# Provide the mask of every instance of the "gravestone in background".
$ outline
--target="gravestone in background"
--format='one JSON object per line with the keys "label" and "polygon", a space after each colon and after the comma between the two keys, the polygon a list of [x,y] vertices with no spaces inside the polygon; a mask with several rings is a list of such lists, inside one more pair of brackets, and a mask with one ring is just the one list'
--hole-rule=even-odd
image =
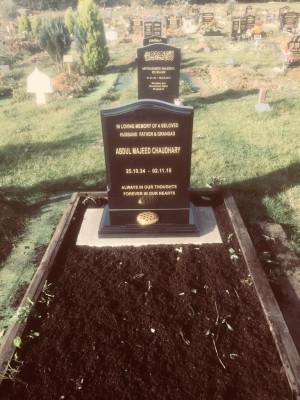
{"label": "gravestone in background", "polygon": [[108,205],[104,212],[99,230],[100,234],[143,232],[165,233],[188,232],[196,232],[198,228],[197,217],[194,208],[190,203],[189,185],[190,181],[191,151],[193,120],[193,108],[176,106],[156,100],[140,100],[129,104],[113,108],[101,110],[101,114],[108,187]]}
{"label": "gravestone in background", "polygon": [[288,6],[284,6],[286,7],[279,8],[278,21],[280,21],[282,14],[286,13],[290,11],[290,7]]}
{"label": "gravestone in background", "polygon": [[153,36],[162,36],[164,27],[163,18],[161,17],[145,17],[143,21],[143,32],[144,38],[147,38]]}
{"label": "gravestone in background", "polygon": [[245,16],[246,20],[246,31],[252,30],[254,28],[255,24],[256,17],[253,15],[248,14]]}
{"label": "gravestone in background", "polygon": [[152,36],[153,36],[153,25],[151,20],[147,20],[149,21],[144,21],[143,24],[143,30],[144,38],[146,38]]}
{"label": "gravestone in background", "polygon": [[111,20],[112,18],[113,9],[109,7],[106,7],[104,10],[104,19],[107,20]]}
{"label": "gravestone in background", "polygon": [[141,17],[137,16],[131,20],[131,32],[134,34],[140,34],[142,31],[142,21]]}
{"label": "gravestone in background", "polygon": [[280,30],[282,30],[290,32],[295,32],[298,26],[299,22],[299,14],[295,12],[285,12],[287,13],[283,13],[280,18]]}
{"label": "gravestone in background", "polygon": [[167,38],[159,36],[153,36],[155,35],[148,37],[143,39],[143,46],[146,46],[150,44],[165,43],[166,45],[168,41]]}
{"label": "gravestone in background", "polygon": [[200,16],[200,21],[202,25],[206,25],[211,23],[214,19],[214,13],[210,12],[205,12],[207,13],[202,13]]}
{"label": "gravestone in background", "polygon": [[246,15],[252,10],[252,6],[247,6],[246,9],[245,13]]}
{"label": "gravestone in background", "polygon": [[169,36],[175,36],[177,33],[178,29],[181,29],[182,25],[182,18],[175,16],[171,16],[169,17],[168,17],[166,22],[167,24],[167,29]]}
{"label": "gravestone in background", "polygon": [[288,49],[290,52],[294,60],[293,63],[300,63],[300,35],[295,35],[288,43]]}
{"label": "gravestone in background", "polygon": [[240,35],[240,18],[238,17],[234,17],[232,20],[231,37],[232,40],[238,40]]}
{"label": "gravestone in background", "polygon": [[157,99],[169,102],[174,103],[175,98],[178,98],[179,94],[180,66],[180,62],[181,56],[180,49],[163,43],[146,46],[138,49],[137,52],[138,89],[138,99]]}

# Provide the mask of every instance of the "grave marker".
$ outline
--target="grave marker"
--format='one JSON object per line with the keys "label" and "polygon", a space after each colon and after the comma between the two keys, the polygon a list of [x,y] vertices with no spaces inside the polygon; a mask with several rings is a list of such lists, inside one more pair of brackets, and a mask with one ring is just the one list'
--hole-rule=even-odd
{"label": "grave marker", "polygon": [[250,38],[252,34],[252,32],[251,32],[255,25],[255,21],[256,17],[253,15],[248,14],[242,17],[236,17],[232,19],[232,23],[231,36],[232,40],[237,40]]}
{"label": "grave marker", "polygon": [[295,32],[298,26],[299,22],[299,13],[294,12],[290,11],[292,12],[287,12],[282,14],[280,18],[280,30],[283,31],[291,32]]}
{"label": "grave marker", "polygon": [[291,55],[292,61],[292,63],[300,63],[300,35],[295,35],[288,43],[288,50]]}
{"label": "grave marker", "polygon": [[28,76],[27,81],[27,92],[36,94],[36,100],[37,104],[46,104],[46,94],[48,93],[52,93],[53,91],[51,84],[50,77],[43,73],[37,68],[35,68],[33,72]]}
{"label": "grave marker", "polygon": [[178,98],[179,94],[180,66],[181,53],[180,49],[166,44],[161,43],[159,44],[153,44],[137,49],[138,92],[138,99],[157,99],[173,103],[175,98]]}
{"label": "grave marker", "polygon": [[153,36],[162,36],[163,34],[163,26],[164,28],[163,18],[159,17],[145,17],[143,21],[143,28],[144,38],[147,38]]}
{"label": "grave marker", "polygon": [[157,233],[196,232],[199,228],[195,211],[189,200],[190,195],[189,190],[190,178],[193,117],[193,108],[173,105],[156,100],[140,100],[129,104],[103,110],[101,114],[108,187],[108,205],[104,212],[98,234],[152,232]]}

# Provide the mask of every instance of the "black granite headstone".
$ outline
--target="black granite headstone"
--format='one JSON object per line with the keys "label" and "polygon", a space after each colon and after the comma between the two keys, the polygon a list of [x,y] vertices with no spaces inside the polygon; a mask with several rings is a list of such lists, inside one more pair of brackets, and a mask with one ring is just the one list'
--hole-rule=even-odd
{"label": "black granite headstone", "polygon": [[[121,233],[152,232],[157,233],[196,232],[198,228],[198,222],[194,208],[190,203],[189,185],[190,180],[192,131],[193,127],[193,107],[181,107],[157,100],[139,100],[122,106],[102,110],[101,115],[106,164],[108,191],[108,205],[104,212],[99,231],[102,234]],[[150,221],[154,214],[154,223],[143,225],[139,221],[145,215],[150,215]]]}
{"label": "black granite headstone", "polygon": [[150,44],[164,43],[167,44],[168,40],[167,38],[159,36],[154,35],[143,39],[143,46],[146,46]]}
{"label": "black granite headstone", "polygon": [[288,48],[293,58],[293,63],[297,63],[297,65],[300,61],[300,35],[295,35],[288,43]]}
{"label": "black granite headstone", "polygon": [[163,32],[163,26],[162,21],[155,20],[157,21],[153,21],[153,35],[158,36],[162,36]]}
{"label": "black granite headstone", "polygon": [[232,19],[231,39],[234,40],[238,40],[238,39],[240,35],[240,18],[235,17],[235,18]]}
{"label": "black granite headstone", "polygon": [[153,22],[151,21],[144,21],[143,26],[143,30],[144,38],[146,38],[152,36],[153,36]]}
{"label": "black granite headstone", "polygon": [[255,25],[256,17],[253,15],[247,14],[245,18],[246,18],[246,31],[251,30],[253,29]]}
{"label": "black granite headstone", "polygon": [[281,15],[280,24],[280,29],[283,30],[290,32],[294,32],[298,26],[299,22],[299,13],[293,12],[286,12],[288,13],[284,13]]}
{"label": "black granite headstone", "polygon": [[205,12],[207,13],[204,13],[200,16],[201,20],[201,24],[206,25],[206,24],[210,24],[214,19],[214,13],[210,12]]}
{"label": "black granite headstone", "polygon": [[180,49],[166,44],[161,43],[146,46],[138,49],[137,52],[138,89],[138,99],[157,99],[169,102],[174,103],[174,99],[178,98],[179,94],[180,66],[181,53]]}
{"label": "black granite headstone", "polygon": [[163,34],[163,18],[159,17],[145,17],[143,23],[143,32],[144,38],[147,38],[153,36],[162,36]]}

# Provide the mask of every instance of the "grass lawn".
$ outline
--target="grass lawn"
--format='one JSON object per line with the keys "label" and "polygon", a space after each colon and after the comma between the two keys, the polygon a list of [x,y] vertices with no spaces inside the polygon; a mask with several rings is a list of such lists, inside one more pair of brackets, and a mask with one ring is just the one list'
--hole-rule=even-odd
{"label": "grass lawn", "polygon": [[[252,43],[230,43],[228,38],[207,38],[205,45],[211,48],[210,54],[199,50],[200,37],[196,35],[189,41],[171,43],[182,50],[182,72],[189,75],[199,83],[200,91],[194,92],[186,81],[181,81],[181,94],[186,105],[193,106],[195,110],[192,161],[191,187],[217,186],[230,189],[235,195],[243,217],[248,220],[259,219],[270,220],[289,226],[290,238],[296,249],[300,250],[300,191],[299,98],[300,80],[274,71],[282,66],[279,59],[280,49],[275,34],[262,41],[259,49]],[[2,129],[0,136],[0,241],[9,249],[14,248],[10,257],[3,261],[0,273],[0,332],[14,312],[14,296],[18,288],[30,280],[36,264],[35,257],[37,250],[47,243],[68,200],[69,193],[80,190],[106,190],[105,168],[99,112],[101,108],[120,104],[137,99],[137,81],[134,63],[137,44],[131,43],[110,47],[111,60],[100,80],[98,87],[87,96],[80,98],[63,99],[53,96],[46,106],[37,106],[32,98],[16,104],[10,99],[0,99],[0,117]],[[255,109],[259,88],[265,85],[269,88],[268,99],[273,111],[258,114]],[[114,89],[120,72],[131,77],[132,85],[118,92]],[[234,66],[226,65],[226,57],[234,58]]]}

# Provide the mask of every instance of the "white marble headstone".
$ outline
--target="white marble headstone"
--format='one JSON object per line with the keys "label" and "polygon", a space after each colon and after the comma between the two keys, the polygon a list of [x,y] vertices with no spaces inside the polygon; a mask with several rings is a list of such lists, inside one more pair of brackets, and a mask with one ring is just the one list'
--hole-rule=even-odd
{"label": "white marble headstone", "polygon": [[36,98],[37,104],[46,104],[46,94],[48,93],[52,93],[53,91],[51,84],[50,77],[43,73],[37,68],[35,68],[33,72],[28,76],[27,81],[27,92],[36,94]]}

